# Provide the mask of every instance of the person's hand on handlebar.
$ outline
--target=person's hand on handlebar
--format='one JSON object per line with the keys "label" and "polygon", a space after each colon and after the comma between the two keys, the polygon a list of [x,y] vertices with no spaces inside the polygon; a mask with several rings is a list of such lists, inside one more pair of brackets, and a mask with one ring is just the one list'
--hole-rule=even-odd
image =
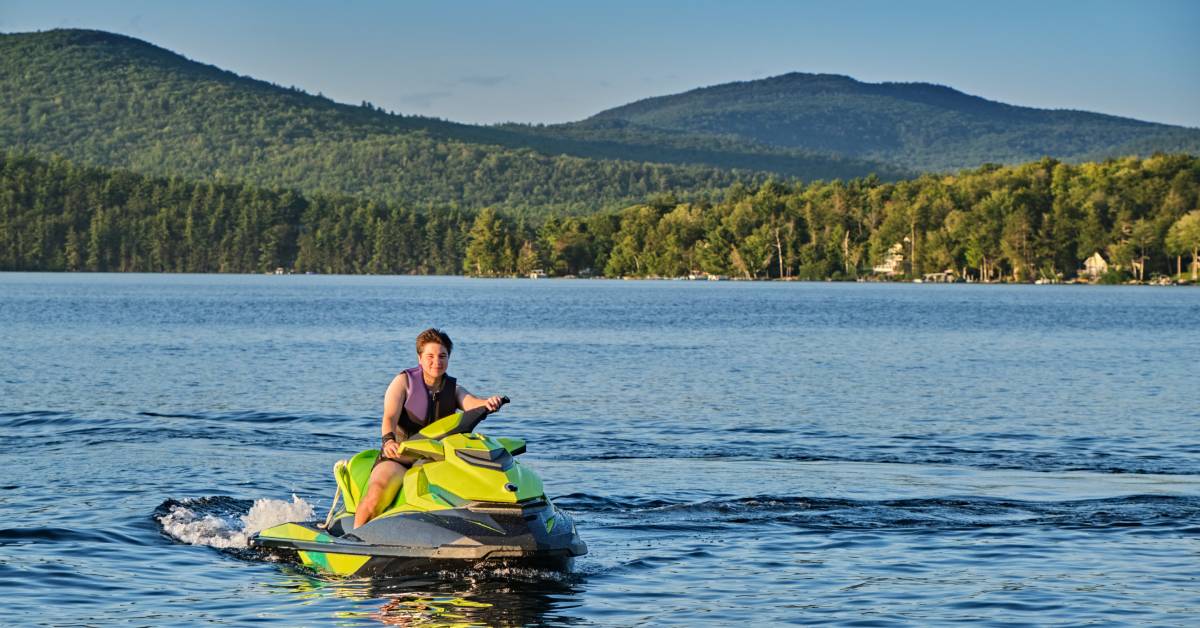
{"label": "person's hand on handlebar", "polygon": [[485,400],[485,405],[489,412],[495,412],[507,401],[501,396],[491,396]]}

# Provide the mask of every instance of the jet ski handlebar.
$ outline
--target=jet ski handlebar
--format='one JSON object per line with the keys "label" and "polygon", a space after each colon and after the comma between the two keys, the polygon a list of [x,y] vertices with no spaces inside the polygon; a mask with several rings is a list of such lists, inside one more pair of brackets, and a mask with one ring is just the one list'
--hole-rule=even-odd
{"label": "jet ski handlebar", "polygon": [[[478,424],[485,418],[493,412],[485,406],[480,406],[470,410],[454,414],[439,420],[422,429],[419,433],[422,437],[432,439],[440,439],[453,434],[474,432]],[[498,408],[510,402],[508,396],[502,396]]]}
{"label": "jet ski handlebar", "polygon": [[[456,428],[448,432],[447,435],[455,433],[469,433],[474,431],[476,426],[485,418],[493,412],[485,406],[480,406],[469,411],[465,411]],[[507,396],[502,396],[497,410],[504,405],[511,401]]]}

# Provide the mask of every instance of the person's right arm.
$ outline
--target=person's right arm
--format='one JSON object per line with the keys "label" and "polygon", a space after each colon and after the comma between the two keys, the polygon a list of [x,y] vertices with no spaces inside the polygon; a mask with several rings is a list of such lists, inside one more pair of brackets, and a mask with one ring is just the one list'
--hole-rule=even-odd
{"label": "person's right arm", "polygon": [[406,398],[407,378],[406,373],[400,373],[393,380],[385,393],[384,406],[381,429],[381,436],[386,437],[389,433],[394,434],[395,440],[384,441],[382,448],[385,457],[396,457],[399,449],[398,443],[406,439],[408,435],[403,431],[399,424],[399,419]]}

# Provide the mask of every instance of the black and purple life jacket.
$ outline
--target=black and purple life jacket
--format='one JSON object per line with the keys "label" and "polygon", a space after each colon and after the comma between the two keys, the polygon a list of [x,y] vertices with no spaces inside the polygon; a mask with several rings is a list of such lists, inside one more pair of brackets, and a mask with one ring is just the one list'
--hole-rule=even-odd
{"label": "black and purple life jacket", "polygon": [[458,410],[456,379],[448,375],[444,375],[444,381],[439,393],[431,393],[425,384],[421,367],[417,366],[404,371],[407,376],[407,398],[398,421],[399,427],[410,437],[414,436],[420,429],[436,420],[454,413]]}

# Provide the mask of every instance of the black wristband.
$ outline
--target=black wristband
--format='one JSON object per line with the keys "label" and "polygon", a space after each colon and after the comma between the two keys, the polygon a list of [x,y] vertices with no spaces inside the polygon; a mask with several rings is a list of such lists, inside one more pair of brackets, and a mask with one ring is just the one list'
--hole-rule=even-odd
{"label": "black wristband", "polygon": [[382,440],[385,444],[388,441],[396,441],[396,437],[394,432],[388,432],[382,436]]}

